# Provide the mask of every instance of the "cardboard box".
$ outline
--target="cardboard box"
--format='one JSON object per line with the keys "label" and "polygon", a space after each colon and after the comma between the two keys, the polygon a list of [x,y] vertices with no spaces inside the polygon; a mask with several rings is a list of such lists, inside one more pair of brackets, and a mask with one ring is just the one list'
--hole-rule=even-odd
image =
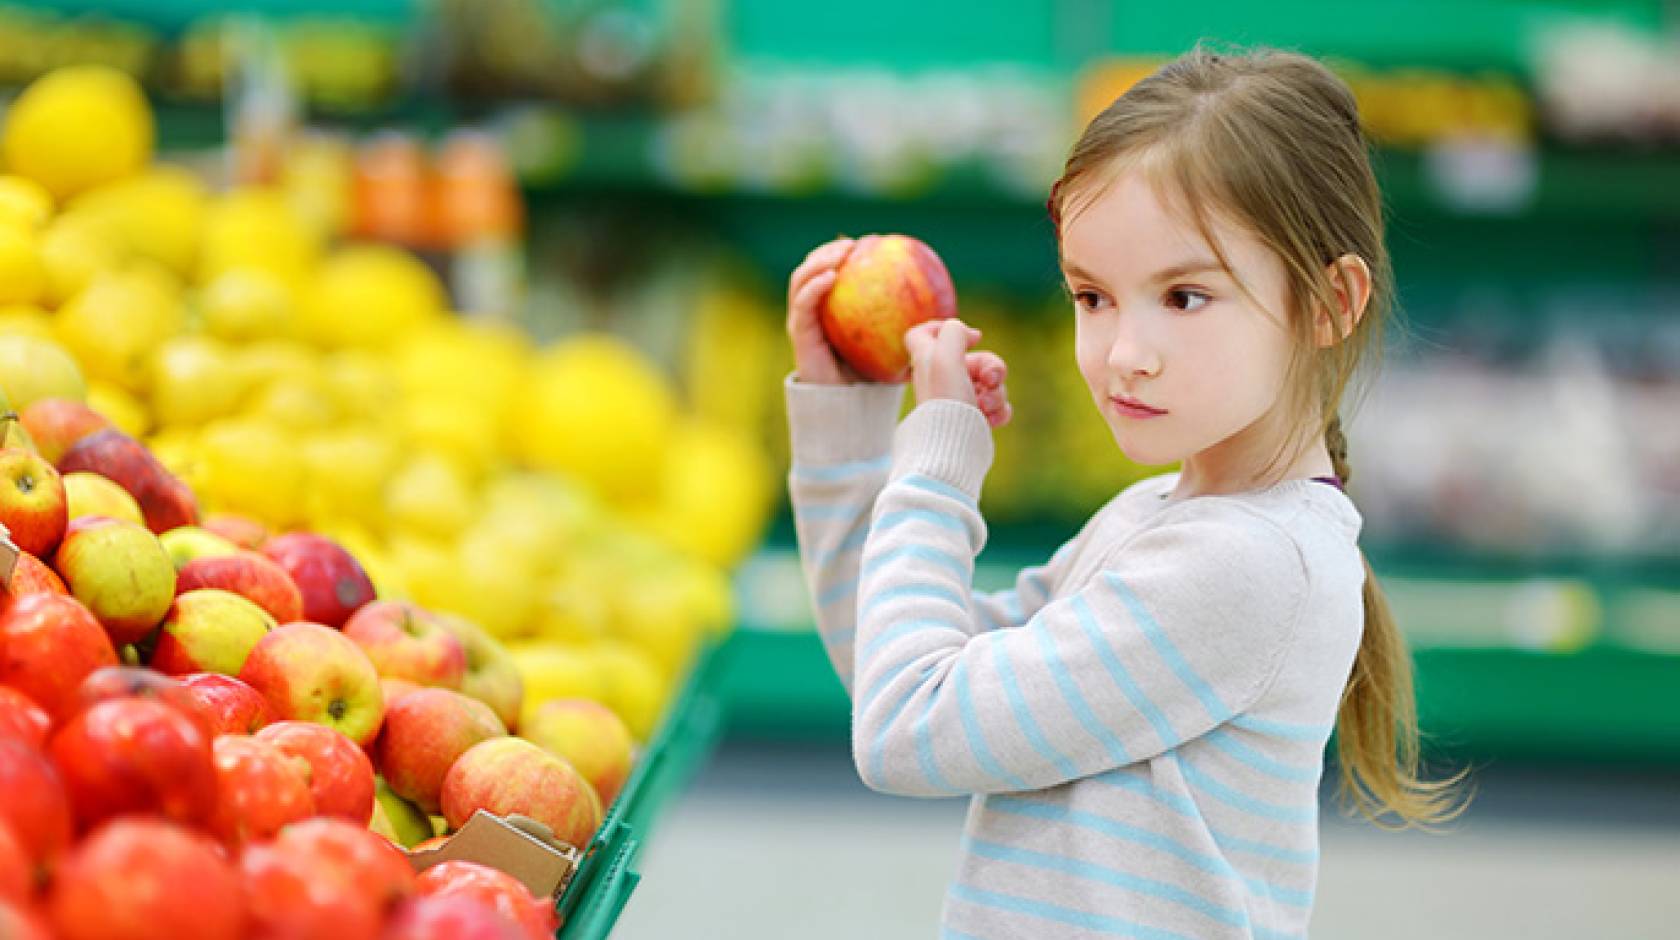
{"label": "cardboard box", "polygon": [[434,848],[407,852],[416,873],[449,860],[471,861],[499,869],[516,877],[537,897],[559,898],[576,873],[583,858],[583,850],[555,838],[550,830],[540,822],[518,814],[500,817],[479,809],[444,843]]}

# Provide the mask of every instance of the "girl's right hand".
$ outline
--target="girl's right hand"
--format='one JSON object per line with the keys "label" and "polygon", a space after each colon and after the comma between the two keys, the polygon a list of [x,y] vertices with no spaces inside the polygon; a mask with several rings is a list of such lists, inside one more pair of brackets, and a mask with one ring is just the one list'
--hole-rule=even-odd
{"label": "girl's right hand", "polygon": [[839,385],[864,383],[864,377],[839,357],[828,341],[821,326],[819,310],[835,280],[837,267],[845,260],[855,242],[852,238],[840,238],[813,249],[789,278],[787,328],[793,347],[796,366],[796,380],[802,383]]}

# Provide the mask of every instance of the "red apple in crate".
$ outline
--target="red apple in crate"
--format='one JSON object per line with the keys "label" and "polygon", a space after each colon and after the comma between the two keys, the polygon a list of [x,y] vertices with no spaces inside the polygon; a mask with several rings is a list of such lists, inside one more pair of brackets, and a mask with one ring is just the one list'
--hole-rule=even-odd
{"label": "red apple in crate", "polygon": [[87,471],[98,473],[118,483],[134,497],[142,509],[147,526],[156,534],[181,526],[194,525],[198,522],[198,507],[190,489],[170,472],[139,442],[115,429],[106,429],[80,439],[59,459],[60,472]]}
{"label": "red apple in crate", "polygon": [[83,603],[100,621],[116,646],[134,643],[146,637],[166,615],[174,598],[176,574],[172,562],[155,535],[134,523],[98,517],[87,517],[72,521],[56,557],[56,568],[74,597]]}
{"label": "red apple in crate", "polygon": [[604,808],[610,807],[630,775],[634,753],[633,739],[625,724],[613,711],[597,702],[586,699],[553,699],[538,707],[521,729],[521,736],[568,761],[594,788]]}
{"label": "red apple in crate", "polygon": [[300,721],[281,721],[259,730],[254,737],[305,763],[308,769],[306,777],[318,814],[345,818],[360,823],[368,822],[375,803],[375,773],[367,753],[343,734],[319,724]]}
{"label": "red apple in crate", "polygon": [[239,594],[266,610],[277,623],[293,622],[302,619],[302,600],[300,592],[285,570],[263,555],[243,550],[235,554],[201,557],[188,562],[178,573],[177,591],[181,592],[203,588],[215,588]]}
{"label": "red apple in crate", "polygon": [[256,690],[238,679],[227,675],[206,672],[184,675],[179,680],[210,720],[212,736],[229,733],[251,734],[268,725],[271,720],[268,703]]}
{"label": "red apple in crate", "polygon": [[0,592],[0,612],[10,605],[14,597],[46,593],[68,595],[68,590],[62,580],[51,568],[34,556],[24,552],[19,554],[10,581]]}
{"label": "red apple in crate", "polygon": [[489,705],[507,728],[512,729],[517,724],[523,701],[523,681],[511,654],[482,628],[466,618],[454,614],[441,612],[434,614],[436,621],[456,637],[463,647],[466,657],[466,667],[460,689],[465,694]]}
{"label": "red apple in crate", "polygon": [[415,892],[415,873],[404,854],[380,836],[354,823],[320,816],[285,828],[272,842],[251,846],[240,857],[245,889],[250,905],[252,935],[262,937],[345,939],[377,937],[385,915]]}
{"label": "red apple in crate", "polygon": [[0,819],[0,903],[26,904],[34,895],[37,879],[34,861],[20,839],[13,831],[9,823]]}
{"label": "red apple in crate", "polygon": [[202,528],[226,540],[239,548],[250,550],[258,550],[270,538],[270,533],[262,523],[248,517],[226,513],[210,515],[201,522]]}
{"label": "red apple in crate", "polygon": [[0,683],[18,689],[56,718],[73,706],[77,688],[90,673],[102,667],[119,663],[113,645],[95,617],[72,597],[50,593],[18,596],[0,613]]}
{"label": "red apple in crate", "polygon": [[475,744],[508,734],[503,723],[485,703],[446,689],[426,688],[410,693],[388,707],[384,727],[376,746],[376,759],[386,782],[394,793],[416,804],[429,815],[439,813],[443,779],[457,759]]}
{"label": "red apple in crate", "polygon": [[210,741],[198,723],[178,709],[155,699],[124,698],[101,701],[67,721],[49,741],[49,755],[59,771],[79,823],[85,829],[113,816],[148,813],[191,825],[207,821],[216,804],[216,779]]}
{"label": "red apple in crate", "polygon": [[378,674],[363,650],[340,632],[315,623],[284,624],[269,633],[252,650],[238,677],[263,695],[276,719],[313,721],[343,733],[360,746],[368,746],[380,730],[384,709]]}
{"label": "red apple in crate", "polygon": [[51,398],[35,400],[20,412],[20,419],[42,457],[55,465],[72,446],[83,438],[111,427],[110,421],[83,403],[70,399]]}
{"label": "red apple in crate", "polygon": [[55,940],[42,916],[27,905],[17,904],[0,901],[0,937],[9,940]]}
{"label": "red apple in crate", "polygon": [[956,294],[950,275],[937,254],[922,241],[906,235],[891,234],[882,236],[870,235],[858,239],[836,272],[835,280],[818,315],[826,337],[840,356],[868,380],[876,382],[903,382],[908,376],[910,363],[903,336],[909,328],[927,320],[956,316]]}
{"label": "red apple in crate", "polygon": [[0,686],[0,739],[16,740],[39,749],[43,747],[52,724],[51,718],[45,710],[23,693],[8,686]]}
{"label": "red apple in crate", "polygon": [[518,738],[504,737],[481,742],[464,753],[447,772],[442,789],[442,809],[451,828],[459,828],[479,808],[496,815],[523,814],[548,826],[555,837],[576,847],[585,848],[602,822],[602,808],[592,786],[568,763],[534,744]]}
{"label": "red apple in crate", "polygon": [[307,779],[309,764],[265,741],[248,735],[231,734],[218,736],[212,745],[217,787],[216,806],[209,822],[209,830],[233,850],[272,836],[285,825],[308,818],[315,813],[315,803]]}
{"label": "red apple in crate", "polygon": [[238,675],[251,651],[276,625],[274,619],[260,607],[240,595],[223,590],[203,589],[187,591],[176,597],[163,621],[150,662],[153,669],[172,675],[183,675],[198,672],[215,672],[227,675]]}
{"label": "red apple in crate", "polygon": [[387,925],[381,940],[530,940],[533,936],[523,925],[488,901],[468,895],[434,895],[418,897],[400,906]]}
{"label": "red apple in crate", "polygon": [[209,713],[203,709],[197,697],[177,680],[150,669],[126,666],[106,666],[91,672],[77,688],[73,706],[69,712],[59,716],[58,723],[63,724],[75,715],[99,703],[113,699],[132,698],[155,699],[173,707],[196,722],[208,739],[215,734],[214,723]]}
{"label": "red apple in crate", "polygon": [[177,940],[188,937],[206,940],[235,940],[245,935],[245,909],[238,872],[217,846],[202,834],[159,819],[116,819],[91,833],[66,859],[53,886],[49,904],[53,926],[61,940]]}
{"label": "red apple in crate", "polygon": [[285,569],[301,592],[303,605],[303,619],[335,628],[341,627],[358,608],[376,598],[374,587],[359,563],[344,549],[332,540],[312,533],[297,532],[275,536],[262,544],[262,553]]}
{"label": "red apple in crate", "polygon": [[163,533],[158,537],[168,553],[178,572],[193,560],[205,557],[236,554],[241,551],[240,547],[228,540],[200,526],[181,526]]}
{"label": "red apple in crate", "polygon": [[74,820],[71,804],[58,771],[43,753],[19,741],[0,738],[0,800],[0,824],[7,825],[20,842],[31,861],[38,883],[55,865],[72,840]]}
{"label": "red apple in crate", "polygon": [[512,875],[487,865],[463,860],[450,860],[435,865],[420,873],[416,883],[421,897],[469,897],[488,903],[520,925],[528,940],[544,940],[553,936],[559,927],[551,901],[535,897],[523,883]]}
{"label": "red apple in crate", "polygon": [[458,689],[465,671],[466,657],[461,643],[428,612],[408,602],[376,601],[361,607],[344,625],[343,633],[363,648],[381,676],[405,679],[427,686]]}
{"label": "red apple in crate", "polygon": [[65,490],[58,473],[47,460],[38,455],[20,449],[0,448],[0,524],[4,524],[17,548],[37,556],[49,555],[58,545],[68,520]]}

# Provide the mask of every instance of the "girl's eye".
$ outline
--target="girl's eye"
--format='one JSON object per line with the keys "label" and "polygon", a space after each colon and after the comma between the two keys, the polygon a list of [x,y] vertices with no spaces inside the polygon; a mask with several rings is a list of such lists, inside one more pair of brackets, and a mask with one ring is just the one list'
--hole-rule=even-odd
{"label": "girl's eye", "polygon": [[[1182,288],[1174,288],[1167,292],[1166,297],[1169,306],[1183,309],[1187,312],[1193,312],[1199,309],[1212,299],[1206,294],[1199,291]],[[1192,302],[1200,300],[1200,304],[1192,306]]]}
{"label": "girl's eye", "polygon": [[1074,291],[1073,298],[1076,306],[1082,310],[1091,311],[1095,310],[1102,302],[1102,295],[1095,291],[1087,290]]}

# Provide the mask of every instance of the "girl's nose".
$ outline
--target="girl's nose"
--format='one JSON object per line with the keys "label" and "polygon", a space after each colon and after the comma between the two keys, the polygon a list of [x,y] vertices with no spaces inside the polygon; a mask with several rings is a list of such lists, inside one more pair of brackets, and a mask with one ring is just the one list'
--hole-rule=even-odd
{"label": "girl's nose", "polygon": [[1108,356],[1108,365],[1116,374],[1147,377],[1157,374],[1160,369],[1160,358],[1138,329],[1135,318],[1128,318],[1123,315],[1117,318],[1116,330]]}

